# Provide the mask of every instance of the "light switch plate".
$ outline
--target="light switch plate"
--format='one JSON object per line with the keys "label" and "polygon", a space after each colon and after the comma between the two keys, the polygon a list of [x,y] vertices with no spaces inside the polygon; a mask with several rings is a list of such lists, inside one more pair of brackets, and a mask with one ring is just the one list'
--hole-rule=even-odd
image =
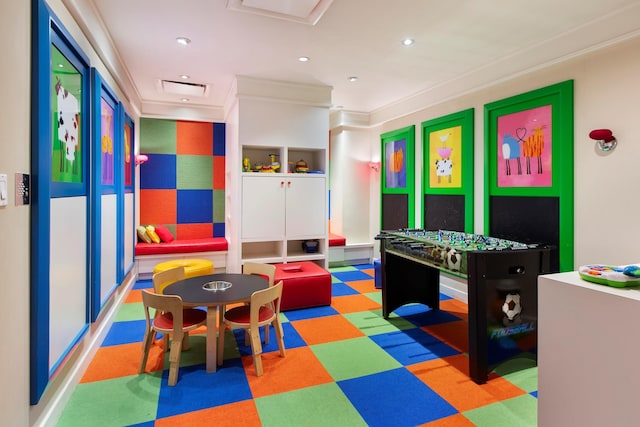
{"label": "light switch plate", "polygon": [[8,196],[9,198],[8,192],[7,175],[5,174],[0,174],[0,206],[6,206],[8,203]]}

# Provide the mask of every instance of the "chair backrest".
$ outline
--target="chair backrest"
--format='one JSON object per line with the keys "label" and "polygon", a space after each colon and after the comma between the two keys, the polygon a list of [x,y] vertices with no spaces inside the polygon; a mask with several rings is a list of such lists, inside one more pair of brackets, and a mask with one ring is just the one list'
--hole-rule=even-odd
{"label": "chair backrest", "polygon": [[185,279],[185,267],[181,266],[162,271],[154,274],[152,279],[155,293],[159,294],[163,294],[164,288],[177,281]]}
{"label": "chair backrest", "polygon": [[150,309],[153,308],[158,312],[167,313],[171,313],[173,320],[173,329],[175,334],[182,330],[183,324],[183,309],[181,296],[173,295],[165,295],[154,293],[146,289],[142,289],[142,297],[146,320],[150,325],[154,316],[150,316]]}
{"label": "chair backrest", "polygon": [[278,317],[280,310],[280,303],[283,285],[283,281],[281,280],[273,286],[263,290],[256,291],[251,295],[250,306],[250,321],[252,325],[256,325],[258,323],[259,315],[259,311],[261,307],[272,303],[275,316]]}
{"label": "chair backrest", "polygon": [[268,280],[271,288],[274,284],[276,269],[275,265],[263,263],[249,262],[244,262],[242,270],[244,274],[255,274],[265,276]]}

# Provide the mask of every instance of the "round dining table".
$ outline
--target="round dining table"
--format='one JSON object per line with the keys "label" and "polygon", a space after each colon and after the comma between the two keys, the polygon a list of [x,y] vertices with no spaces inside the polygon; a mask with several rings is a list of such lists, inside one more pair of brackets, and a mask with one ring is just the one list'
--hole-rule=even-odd
{"label": "round dining table", "polygon": [[[229,304],[249,302],[252,294],[256,291],[268,288],[269,282],[260,275],[255,275],[236,273],[218,273],[214,274],[193,277],[180,280],[166,287],[163,292],[164,294],[181,296],[184,307],[207,307],[206,358],[206,372],[216,372],[217,339],[217,319],[218,307],[223,307]],[[221,312],[221,317],[225,313]]]}

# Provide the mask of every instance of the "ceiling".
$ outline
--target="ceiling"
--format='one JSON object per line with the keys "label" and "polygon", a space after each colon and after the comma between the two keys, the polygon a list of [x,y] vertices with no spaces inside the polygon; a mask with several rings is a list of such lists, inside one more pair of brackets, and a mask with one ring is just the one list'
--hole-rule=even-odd
{"label": "ceiling", "polygon": [[[546,65],[640,34],[640,1],[622,0],[446,0],[142,0],[62,0],[88,37],[123,91],[134,94],[130,100],[145,115],[159,106],[201,108],[222,119],[236,76],[332,86],[332,109],[367,113],[378,112],[419,98],[419,105],[429,105]],[[192,42],[185,47],[176,43],[176,37],[188,37]],[[401,42],[406,37],[415,39],[413,46],[403,46]],[[175,87],[189,89],[189,95],[175,93]],[[300,56],[310,57],[308,62],[298,62]]]}

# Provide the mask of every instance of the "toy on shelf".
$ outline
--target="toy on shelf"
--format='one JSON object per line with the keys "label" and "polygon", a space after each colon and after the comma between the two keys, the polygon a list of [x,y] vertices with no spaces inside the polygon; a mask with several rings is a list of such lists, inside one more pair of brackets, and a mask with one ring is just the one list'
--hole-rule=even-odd
{"label": "toy on shelf", "polygon": [[244,157],[243,160],[243,172],[250,172],[251,170],[251,163],[249,157]]}
{"label": "toy on shelf", "polygon": [[301,159],[302,160],[297,161],[295,165],[295,172],[300,173],[307,173],[309,170],[307,163],[305,160]]}
{"label": "toy on shelf", "polygon": [[585,265],[579,267],[578,271],[579,275],[582,279],[587,281],[610,286],[618,288],[636,286],[640,286],[640,265],[634,265],[613,266],[605,265]]}

